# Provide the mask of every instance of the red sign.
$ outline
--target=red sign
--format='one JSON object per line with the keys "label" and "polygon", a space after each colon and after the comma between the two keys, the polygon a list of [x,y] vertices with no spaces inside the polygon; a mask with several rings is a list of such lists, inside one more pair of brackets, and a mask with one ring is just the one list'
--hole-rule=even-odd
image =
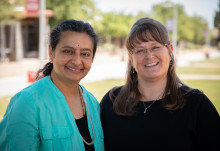
{"label": "red sign", "polygon": [[39,10],[39,0],[26,0],[26,9],[28,13],[37,13]]}

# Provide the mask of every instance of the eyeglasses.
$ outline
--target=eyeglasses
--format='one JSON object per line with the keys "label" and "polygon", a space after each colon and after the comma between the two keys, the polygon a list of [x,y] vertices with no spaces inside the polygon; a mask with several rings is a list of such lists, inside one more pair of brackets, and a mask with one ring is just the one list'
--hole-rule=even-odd
{"label": "eyeglasses", "polygon": [[152,54],[157,54],[161,52],[161,51],[164,46],[168,46],[168,44],[162,44],[164,45],[158,44],[153,46],[149,49],[143,48],[135,48],[132,50],[132,54],[133,54],[137,57],[143,57],[147,52],[148,51]]}

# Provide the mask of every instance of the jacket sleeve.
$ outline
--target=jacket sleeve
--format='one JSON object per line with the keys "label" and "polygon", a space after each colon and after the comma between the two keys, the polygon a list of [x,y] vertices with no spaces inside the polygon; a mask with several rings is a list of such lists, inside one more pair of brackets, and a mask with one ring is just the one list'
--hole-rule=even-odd
{"label": "jacket sleeve", "polygon": [[35,151],[39,150],[40,139],[39,135],[38,118],[37,108],[32,98],[33,96],[26,92],[20,92],[11,99],[4,117],[0,123],[0,150],[3,151]]}
{"label": "jacket sleeve", "polygon": [[220,117],[216,109],[210,100],[202,93],[200,95],[200,102],[197,113],[196,136],[196,146],[197,150],[203,150],[216,151],[220,151]]}

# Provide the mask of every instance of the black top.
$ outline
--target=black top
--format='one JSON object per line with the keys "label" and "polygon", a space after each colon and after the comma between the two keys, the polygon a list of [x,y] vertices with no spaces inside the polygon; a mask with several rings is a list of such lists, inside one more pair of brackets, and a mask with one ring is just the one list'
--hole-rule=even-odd
{"label": "black top", "polygon": [[[80,133],[83,138],[89,143],[92,141],[89,131],[88,126],[87,120],[87,116],[85,114],[81,119],[77,119],[75,120]],[[94,146],[94,144],[93,144],[90,146],[86,144],[83,142],[85,147],[85,151],[95,151]]]}
{"label": "black top", "polygon": [[[193,90],[183,97],[186,101],[184,108],[174,111],[168,111],[162,107],[162,100],[157,100],[147,111],[144,115],[144,106],[142,101],[136,106],[137,114],[131,117],[127,116],[118,116],[113,111],[113,104],[109,97],[109,92],[104,96],[100,104],[101,106],[101,117],[104,134],[105,151],[126,151],[130,150],[137,151],[201,151],[205,150],[208,151],[220,151],[220,118],[218,113],[213,105],[210,101],[201,91],[193,89]],[[152,101],[145,103],[146,107],[152,103]],[[121,87],[115,93],[116,97],[121,88]]]}

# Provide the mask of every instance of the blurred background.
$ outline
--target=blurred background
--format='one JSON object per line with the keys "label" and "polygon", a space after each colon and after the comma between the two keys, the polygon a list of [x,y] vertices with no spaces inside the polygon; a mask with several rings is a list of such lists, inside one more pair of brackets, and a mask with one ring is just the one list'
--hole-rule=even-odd
{"label": "blurred background", "polygon": [[132,25],[138,18],[145,17],[151,17],[160,21],[167,27],[172,42],[174,46],[174,52],[177,63],[177,72],[181,80],[190,86],[201,90],[208,96],[220,114],[220,0],[170,0],[170,1],[156,0],[64,0],[0,0],[0,119],[2,119],[11,97],[24,88],[34,82],[35,73],[40,68],[48,61],[48,39],[50,30],[56,25],[62,21],[70,19],[82,20],[91,24],[94,28],[99,37],[99,43],[97,53],[91,69],[89,73],[81,82],[86,88],[94,94],[99,102],[108,90],[113,87],[124,84],[124,81],[128,56],[124,45],[125,39]]}

